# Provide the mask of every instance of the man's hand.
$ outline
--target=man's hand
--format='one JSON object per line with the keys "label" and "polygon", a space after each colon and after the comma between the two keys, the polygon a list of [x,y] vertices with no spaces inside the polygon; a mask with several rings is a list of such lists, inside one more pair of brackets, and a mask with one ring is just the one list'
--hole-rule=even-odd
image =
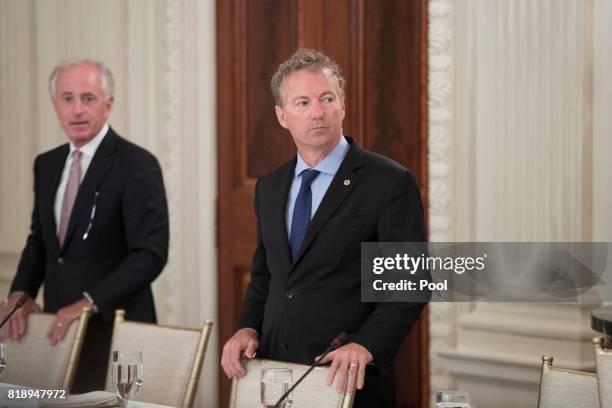
{"label": "man's hand", "polygon": [[250,359],[255,357],[255,353],[259,345],[258,338],[256,331],[250,328],[242,328],[237,331],[226,343],[223,348],[221,364],[225,373],[229,379],[238,379],[243,377],[246,375],[246,371],[240,362],[240,359],[243,353],[245,357]]}
{"label": "man's hand", "polygon": [[[16,311],[6,323],[2,330],[1,337],[7,336],[6,337],[12,340],[19,340],[27,331],[27,316],[31,313],[40,312],[41,310],[40,306],[33,301],[30,297],[21,308],[17,309]],[[12,311],[24,292],[18,291],[10,294],[0,312],[0,316],[2,319]]]}
{"label": "man's hand", "polygon": [[[328,374],[327,386],[333,385],[334,378],[338,373],[337,384],[337,389],[338,393],[344,393],[346,388],[348,393],[352,393],[356,388],[360,390],[364,387],[366,365],[373,360],[372,354],[364,347],[356,343],[349,343],[326,355],[319,363],[322,364],[332,361]],[[315,360],[319,359],[318,355]]]}
{"label": "man's hand", "polygon": [[48,331],[47,336],[51,345],[54,345],[64,338],[71,324],[80,317],[83,308],[91,308],[91,304],[85,299],[81,299],[81,300],[60,309],[57,314]]}

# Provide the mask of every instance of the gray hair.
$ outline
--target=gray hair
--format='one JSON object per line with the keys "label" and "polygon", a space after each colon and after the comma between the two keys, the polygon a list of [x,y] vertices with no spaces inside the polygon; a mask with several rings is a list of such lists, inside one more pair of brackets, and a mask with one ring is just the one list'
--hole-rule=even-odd
{"label": "gray hair", "polygon": [[301,48],[296,51],[288,60],[281,64],[276,72],[273,76],[271,82],[271,88],[275,101],[276,105],[283,107],[285,102],[281,91],[282,83],[286,77],[297,71],[304,70],[308,70],[312,72],[318,72],[326,70],[336,82],[342,99],[344,95],[345,80],[337,63],[322,52],[316,50],[305,48]]}
{"label": "gray hair", "polygon": [[101,62],[95,60],[83,58],[71,58],[61,62],[54,68],[49,77],[48,84],[49,93],[52,99],[55,97],[57,80],[63,71],[77,65],[91,65],[97,68],[101,77],[101,85],[106,99],[114,96],[114,81],[112,73],[108,67]]}

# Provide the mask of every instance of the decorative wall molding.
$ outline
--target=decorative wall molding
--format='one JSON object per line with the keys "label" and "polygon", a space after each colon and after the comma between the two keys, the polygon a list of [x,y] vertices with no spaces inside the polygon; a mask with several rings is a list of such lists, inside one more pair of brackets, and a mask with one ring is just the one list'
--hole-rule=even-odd
{"label": "decorative wall molding", "polygon": [[[452,101],[453,81],[452,58],[453,13],[451,0],[432,0],[429,4],[429,83],[428,87],[429,101],[429,151],[428,155],[429,171],[429,236],[431,241],[448,241],[452,239],[452,159]],[[430,391],[452,388],[451,380],[440,359],[439,352],[453,347],[454,329],[452,319],[456,305],[449,303],[430,303],[429,308],[430,340]]]}
{"label": "decorative wall molding", "polygon": [[172,294],[181,293],[182,280],[186,278],[183,265],[183,253],[184,241],[182,219],[184,198],[183,193],[183,169],[181,157],[183,150],[184,135],[182,125],[184,120],[182,108],[183,104],[182,91],[183,84],[181,74],[183,66],[182,57],[181,1],[169,0],[165,2],[164,15],[165,19],[164,34],[166,51],[163,62],[164,72],[164,85],[167,95],[166,103],[164,109],[163,135],[160,140],[165,152],[163,159],[164,175],[167,181],[166,185],[170,218],[170,231],[171,241],[169,251],[168,262],[163,275],[159,280],[160,290],[165,296],[156,298],[160,309],[160,314],[170,321],[184,321],[181,313],[180,300]]}

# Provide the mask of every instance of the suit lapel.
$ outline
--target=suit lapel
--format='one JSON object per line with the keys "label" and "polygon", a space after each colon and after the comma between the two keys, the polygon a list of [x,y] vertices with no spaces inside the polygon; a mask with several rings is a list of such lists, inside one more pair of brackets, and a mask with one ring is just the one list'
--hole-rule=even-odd
{"label": "suit lapel", "polygon": [[289,242],[287,232],[286,215],[287,201],[293,178],[296,163],[296,159],[295,159],[287,165],[282,173],[279,193],[273,204],[274,206],[272,214],[277,217],[277,225],[276,230],[278,242],[280,243],[280,250],[283,262],[285,266],[284,270],[289,271],[291,268],[292,263]]}
{"label": "suit lapel", "polygon": [[325,195],[309,225],[299,251],[297,258],[293,261],[292,270],[308,249],[321,229],[357,184],[359,179],[357,170],[364,165],[365,157],[361,149],[353,139],[347,138],[351,146],[341,165],[333,179]]}
{"label": "suit lapel", "polygon": [[79,188],[77,195],[71,214],[62,251],[66,248],[72,236],[84,209],[92,202],[96,191],[99,185],[111,167],[113,161],[112,155],[116,149],[118,137],[110,128],[109,131],[99,146],[94,155],[83,180]]}
{"label": "suit lapel", "polygon": [[58,149],[57,153],[52,158],[47,169],[43,169],[45,174],[41,175],[44,179],[41,188],[45,189],[41,197],[45,197],[45,207],[44,212],[45,216],[41,223],[47,223],[51,225],[49,230],[53,232],[53,245],[55,246],[55,250],[59,250],[59,242],[57,236],[57,221],[55,218],[55,204],[57,191],[65,165],[70,150],[68,144],[65,144]]}

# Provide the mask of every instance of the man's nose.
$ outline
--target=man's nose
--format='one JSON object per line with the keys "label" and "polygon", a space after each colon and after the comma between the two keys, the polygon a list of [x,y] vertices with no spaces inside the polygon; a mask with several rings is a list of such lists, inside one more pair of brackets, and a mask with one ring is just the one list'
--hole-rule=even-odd
{"label": "man's nose", "polygon": [[319,119],[323,117],[323,111],[319,103],[317,102],[316,102],[312,104],[311,112],[310,115],[312,119]]}
{"label": "man's nose", "polygon": [[83,102],[78,99],[75,99],[75,103],[73,105],[73,113],[78,114],[82,113],[84,110],[84,106]]}

